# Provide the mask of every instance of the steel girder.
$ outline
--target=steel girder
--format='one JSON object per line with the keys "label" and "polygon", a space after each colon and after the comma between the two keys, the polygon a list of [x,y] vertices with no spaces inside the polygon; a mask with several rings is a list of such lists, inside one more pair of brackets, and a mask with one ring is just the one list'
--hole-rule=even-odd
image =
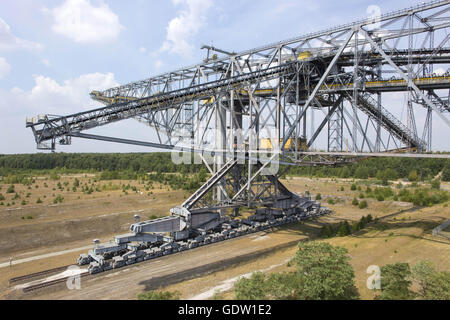
{"label": "steel girder", "polygon": [[[236,132],[240,130],[244,141],[254,132],[259,139],[266,138],[272,130],[281,141],[280,155],[283,161],[297,163],[305,151],[300,142],[307,138],[306,147],[311,147],[315,141],[320,141],[324,126],[340,125],[329,131],[327,141],[335,141],[332,150],[336,152],[351,151],[359,154],[369,152],[389,152],[393,149],[412,148],[417,151],[431,150],[431,113],[427,117],[421,140],[415,122],[413,105],[423,105],[426,110],[431,109],[448,124],[448,99],[441,99],[439,91],[450,87],[450,75],[433,74],[433,65],[447,66],[450,62],[447,34],[450,20],[446,15],[449,9],[449,1],[433,1],[428,3],[291,39],[238,53],[222,51],[223,56],[208,58],[199,64],[140,81],[99,92],[91,92],[92,98],[108,105],[102,108],[67,116],[46,116],[36,122],[31,121],[26,124],[33,130],[38,146],[53,149],[56,143],[71,144],[71,136],[171,149],[181,146],[180,150],[212,150],[215,146],[203,147],[215,126],[214,108],[224,108],[227,113],[227,143],[231,150]],[[154,128],[156,141],[145,142],[87,134],[83,131],[134,117]],[[409,120],[407,126],[401,123],[390,104],[389,110],[382,107],[381,95],[385,92],[410,91],[408,108]],[[320,122],[308,138],[306,125],[313,117]],[[337,107],[332,104],[344,96],[346,100]],[[247,158],[252,157],[245,153],[245,147],[242,143],[240,151]],[[371,112],[367,112],[367,100],[371,101]],[[307,151],[321,153],[320,149]],[[323,149],[330,150],[330,144]]]}

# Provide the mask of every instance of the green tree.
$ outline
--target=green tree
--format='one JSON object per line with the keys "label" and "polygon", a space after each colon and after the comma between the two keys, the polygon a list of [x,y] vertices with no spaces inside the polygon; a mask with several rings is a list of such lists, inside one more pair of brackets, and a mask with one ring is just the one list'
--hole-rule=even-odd
{"label": "green tree", "polygon": [[443,272],[437,272],[430,277],[429,284],[427,288],[426,294],[423,299],[432,300],[450,300],[450,272],[445,271]]}
{"label": "green tree", "polygon": [[342,178],[349,178],[351,174],[351,173],[350,169],[346,166],[342,168],[340,176]]}
{"label": "green tree", "polygon": [[442,174],[442,180],[445,181],[450,181],[450,165],[448,165],[443,169]]}
{"label": "green tree", "polygon": [[342,237],[351,234],[351,228],[348,222],[346,221],[345,221],[341,223],[340,224],[338,231],[338,236]]}
{"label": "green tree", "polygon": [[301,298],[301,291],[302,285],[299,278],[295,272],[273,273],[268,277],[265,285],[270,299],[279,300],[295,300]]}
{"label": "green tree", "polygon": [[340,247],[336,247],[324,242],[312,241],[314,242],[300,242],[298,246],[298,250],[290,263],[296,266],[297,283],[301,284],[301,290],[298,294],[300,299],[317,300],[330,300],[353,299],[357,299],[357,293],[354,280],[355,277],[353,268],[349,262],[350,258],[347,254],[347,249]]}
{"label": "green tree", "polygon": [[408,300],[414,297],[413,293],[409,289],[411,282],[411,272],[410,267],[408,263],[397,263],[393,264],[389,264],[381,267],[381,294],[376,298],[383,300]]}
{"label": "green tree", "polygon": [[424,260],[420,261],[412,267],[412,278],[417,282],[419,286],[419,290],[418,294],[420,298],[428,300],[450,300],[450,272],[438,272],[431,261]]}
{"label": "green tree", "polygon": [[419,294],[422,298],[426,296],[430,281],[432,275],[436,273],[436,271],[431,261],[425,260],[421,260],[423,261],[420,261],[412,267],[412,275],[413,279],[417,281],[419,285],[420,289],[419,290]]}
{"label": "green tree", "polygon": [[266,290],[265,281],[265,274],[261,272],[254,272],[250,278],[241,277],[236,283],[234,287],[235,298],[239,300],[263,300],[268,299]]}
{"label": "green tree", "polygon": [[439,179],[436,179],[432,180],[431,184],[431,188],[433,189],[440,190],[440,181]]}
{"label": "green tree", "polygon": [[357,232],[361,230],[361,224],[358,222],[354,222],[352,225],[352,233]]}
{"label": "green tree", "polygon": [[369,171],[367,167],[359,166],[356,170],[354,176],[358,179],[368,179],[369,175]]}
{"label": "green tree", "polygon": [[320,237],[325,238],[329,238],[334,236],[335,235],[335,231],[332,226],[328,225],[326,225],[321,228]]}

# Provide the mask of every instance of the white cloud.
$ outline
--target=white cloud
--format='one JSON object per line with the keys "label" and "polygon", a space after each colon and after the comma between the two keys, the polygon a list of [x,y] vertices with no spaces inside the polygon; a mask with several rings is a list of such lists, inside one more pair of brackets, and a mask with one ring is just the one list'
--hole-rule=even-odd
{"label": "white cloud", "polygon": [[98,106],[98,103],[90,99],[89,93],[94,90],[102,90],[120,85],[116,81],[113,73],[92,73],[82,75],[74,79],[69,79],[60,83],[52,78],[41,75],[33,75],[35,84],[31,90],[26,91],[16,87],[8,91],[0,89],[0,109],[4,114],[30,116],[45,113],[63,115],[77,112],[91,108],[93,105]]}
{"label": "white cloud", "polygon": [[158,59],[158,60],[155,61],[155,67],[156,69],[160,69],[163,65],[163,62],[162,61]]}
{"label": "white cloud", "polygon": [[7,74],[8,75],[11,70],[11,67],[4,58],[0,57],[0,79],[4,78]]}
{"label": "white cloud", "polygon": [[170,21],[167,27],[167,32],[166,39],[161,47],[160,51],[167,51],[173,54],[177,54],[185,56],[191,56],[193,48],[189,42],[199,31],[205,24],[208,10],[212,7],[212,0],[173,0],[174,5],[184,5],[186,8],[180,11],[177,17],[176,17]]}
{"label": "white cloud", "polygon": [[293,11],[301,9],[305,11],[313,11],[318,9],[319,8],[318,4],[312,1],[309,1],[290,0],[286,1],[278,1],[275,6],[276,7],[271,6],[271,10],[270,8],[271,13],[278,15],[284,13],[288,11]]}
{"label": "white cloud", "polygon": [[22,49],[33,51],[41,50],[43,47],[43,45],[38,43],[33,42],[16,37],[11,31],[10,27],[4,20],[0,18],[0,50],[7,51]]}
{"label": "white cloud", "polygon": [[[76,78],[66,80],[61,82],[42,75],[37,75],[33,76],[35,84],[30,90],[25,90],[16,87],[10,90],[0,89],[0,110],[3,116],[2,124],[0,127],[0,136],[9,138],[0,140],[0,149],[3,153],[34,152],[36,148],[31,130],[25,128],[25,120],[34,117],[35,120],[38,115],[50,114],[57,115],[66,115],[95,108],[101,106],[101,104],[90,99],[89,94],[91,90],[100,90],[114,87],[118,85],[112,73],[92,73],[80,75]],[[80,150],[84,151],[99,152],[99,143],[90,143],[85,142],[76,144],[79,149],[67,148],[68,152]],[[108,150],[116,146],[103,145],[102,150]],[[120,145],[113,151],[128,150]],[[83,148],[88,145],[91,147]]]}
{"label": "white cloud", "polygon": [[110,42],[117,39],[123,27],[119,21],[119,17],[101,0],[98,6],[93,6],[89,0],[66,0],[62,5],[49,11],[54,19],[54,23],[51,29],[56,33],[62,35],[78,43],[101,43]]}
{"label": "white cloud", "polygon": [[49,60],[44,58],[42,60],[41,58],[42,65],[43,63],[46,67],[50,67],[51,64]]}
{"label": "white cloud", "polygon": [[145,52],[146,54],[147,50],[145,47],[140,47],[139,50],[139,52],[144,54]]}

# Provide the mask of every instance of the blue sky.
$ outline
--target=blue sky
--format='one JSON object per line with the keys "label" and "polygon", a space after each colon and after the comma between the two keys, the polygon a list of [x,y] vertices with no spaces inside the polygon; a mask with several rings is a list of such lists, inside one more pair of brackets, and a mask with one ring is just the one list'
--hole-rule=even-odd
{"label": "blue sky", "polygon": [[[143,0],[4,0],[0,2],[0,107],[2,114],[0,125],[0,153],[31,153],[36,151],[31,130],[25,129],[25,118],[45,113],[64,114],[85,110],[97,106],[89,97],[89,91],[96,89],[105,89],[119,84],[123,84],[201,61],[205,53],[199,49],[202,44],[212,44],[217,47],[232,51],[239,51],[359,19],[367,16],[366,10],[371,5],[378,5],[385,12],[409,6],[418,2],[405,0],[389,1],[270,0],[257,1],[195,0],[147,1]],[[148,149],[92,141],[74,140],[73,145],[68,147],[59,147],[57,151],[72,152],[111,152],[148,151]],[[152,140],[151,130],[132,120],[113,125],[101,130],[103,134],[128,138]],[[449,141],[436,141],[437,149],[450,149]]]}

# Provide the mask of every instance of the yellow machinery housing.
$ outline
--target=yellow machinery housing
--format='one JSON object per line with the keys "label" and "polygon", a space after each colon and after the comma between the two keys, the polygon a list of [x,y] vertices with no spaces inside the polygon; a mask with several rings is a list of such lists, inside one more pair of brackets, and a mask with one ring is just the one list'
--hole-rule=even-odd
{"label": "yellow machinery housing", "polygon": [[[263,138],[261,139],[260,140],[260,149],[263,150],[272,150],[273,148],[272,144],[272,140],[267,138]],[[308,150],[307,143],[307,142],[305,138],[298,138],[297,141],[297,150],[304,151]],[[284,149],[285,150],[295,150],[295,139],[289,138],[286,143]],[[283,142],[283,139],[280,139],[280,147]]]}

